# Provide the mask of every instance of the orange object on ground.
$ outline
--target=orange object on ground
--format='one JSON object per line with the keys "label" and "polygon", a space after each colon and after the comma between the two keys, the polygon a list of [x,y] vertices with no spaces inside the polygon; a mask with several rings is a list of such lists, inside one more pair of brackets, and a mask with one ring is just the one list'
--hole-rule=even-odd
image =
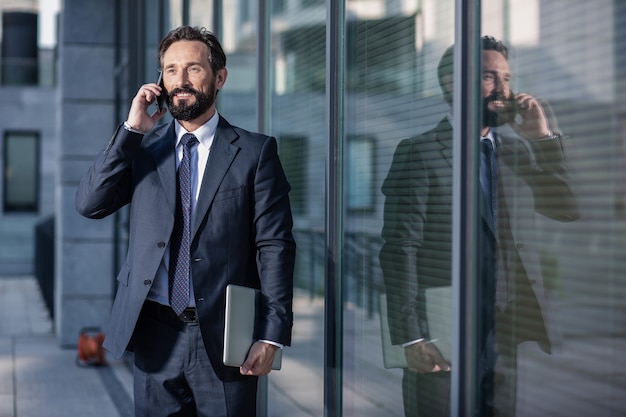
{"label": "orange object on ground", "polygon": [[105,337],[99,328],[86,328],[81,330],[79,336],[77,350],[78,350],[77,359],[77,364],[80,366],[97,365],[105,365],[105,352],[102,346]]}

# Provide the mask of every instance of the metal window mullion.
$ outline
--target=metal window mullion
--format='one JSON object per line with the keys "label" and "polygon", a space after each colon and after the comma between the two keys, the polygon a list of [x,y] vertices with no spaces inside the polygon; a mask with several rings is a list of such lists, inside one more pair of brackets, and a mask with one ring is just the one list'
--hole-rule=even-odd
{"label": "metal window mullion", "polygon": [[[257,71],[256,76],[256,128],[258,132],[269,133],[269,118],[270,112],[269,108],[270,104],[269,91],[270,40],[270,22],[269,3],[272,1],[262,0],[258,0],[257,25],[257,38],[256,43],[257,47],[256,58]],[[257,396],[257,417],[266,417],[269,415],[268,406],[268,376],[259,377]]]}
{"label": "metal window mullion", "polygon": [[453,250],[452,276],[453,302],[453,331],[451,390],[451,415],[473,416],[475,407],[476,374],[477,358],[474,335],[477,303],[477,262],[475,250],[479,231],[477,225],[477,182],[478,177],[477,140],[470,140],[478,137],[480,130],[478,115],[479,110],[480,40],[480,0],[455,0],[454,100],[453,111]]}
{"label": "metal window mullion", "polygon": [[344,0],[327,0],[326,35],[326,67],[327,133],[326,186],[325,269],[324,348],[324,417],[340,417],[342,413],[342,366],[343,344],[342,333],[343,325],[341,261],[342,233],[342,173],[343,115],[344,110],[343,101],[344,87],[345,49],[344,23],[345,9]]}
{"label": "metal window mullion", "polygon": [[270,101],[270,43],[271,39],[270,24],[271,15],[270,10],[271,1],[265,0],[258,0],[257,27],[257,43],[256,62],[257,60],[256,99],[257,131],[265,133],[269,133],[270,121],[269,115]]}

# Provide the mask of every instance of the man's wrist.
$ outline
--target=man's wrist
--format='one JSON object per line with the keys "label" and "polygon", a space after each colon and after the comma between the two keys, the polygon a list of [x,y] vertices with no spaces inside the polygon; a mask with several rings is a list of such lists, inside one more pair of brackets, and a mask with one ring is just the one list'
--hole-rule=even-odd
{"label": "man's wrist", "polygon": [[146,133],[137,129],[132,126],[126,121],[124,121],[123,126],[125,130],[135,133],[144,135]]}
{"label": "man's wrist", "polygon": [[280,343],[268,340],[264,340],[262,339],[257,341],[268,344],[276,347],[280,349],[283,349],[284,345],[280,344]]}
{"label": "man's wrist", "polygon": [[547,135],[537,138],[537,140],[553,140],[558,139],[562,136],[561,135],[560,133],[555,133],[554,131],[550,130]]}
{"label": "man's wrist", "polygon": [[425,340],[425,338],[421,338],[413,340],[412,341],[401,344],[402,347],[405,348],[412,345],[416,344]]}

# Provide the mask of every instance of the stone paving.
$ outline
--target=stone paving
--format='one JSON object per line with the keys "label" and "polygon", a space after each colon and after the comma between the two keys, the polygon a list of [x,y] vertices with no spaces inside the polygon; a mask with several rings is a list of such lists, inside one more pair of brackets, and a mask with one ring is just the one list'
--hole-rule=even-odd
{"label": "stone paving", "polygon": [[79,367],[76,363],[76,350],[60,348],[53,330],[53,326],[35,278],[21,277],[0,277],[0,417],[132,417],[132,376],[123,362],[108,361],[108,365],[100,367]]}
{"label": "stone paving", "polygon": [[[77,367],[75,349],[61,349],[54,333],[54,328],[35,279],[29,276],[21,277],[0,277],[0,417],[132,417],[132,375],[125,361],[113,361],[107,358],[107,366]],[[595,415],[605,417],[626,416],[626,339],[622,335],[594,336],[593,327],[586,327],[586,337],[569,337],[553,355],[545,355],[533,344],[523,344],[520,349],[517,417],[533,417],[556,416],[573,417]],[[293,343],[283,354],[283,370],[270,374],[266,387],[268,394],[267,417],[320,417],[324,415],[323,334],[323,300],[299,295],[294,300],[295,317]],[[342,389],[344,416],[373,417],[402,417],[401,369],[387,370],[383,368],[378,319],[355,307],[347,306],[344,312],[344,369]],[[565,312],[571,317],[576,312]]]}

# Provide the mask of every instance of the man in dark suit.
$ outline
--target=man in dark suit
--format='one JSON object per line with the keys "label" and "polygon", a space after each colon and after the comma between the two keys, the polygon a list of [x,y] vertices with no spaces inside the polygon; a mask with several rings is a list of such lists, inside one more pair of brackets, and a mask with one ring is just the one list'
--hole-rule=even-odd
{"label": "man in dark suit", "polygon": [[[104,218],[129,203],[130,207],[130,232],[127,258],[117,278],[119,284],[103,345],[117,358],[127,349],[135,352],[135,407],[137,416],[255,416],[257,378],[270,372],[276,350],[290,344],[292,323],[292,288],[295,248],[292,232],[292,219],[288,195],[290,188],[278,158],[276,139],[232,126],[216,112],[215,98],[227,79],[226,58],[216,37],[204,29],[183,26],[170,32],[161,42],[158,52],[163,84],[148,83],[142,86],[134,98],[126,122],[120,126],[80,183],[76,196],[76,206],[79,213],[90,218]],[[256,339],[240,369],[222,364],[225,294],[227,284],[237,284],[261,289],[260,317],[256,327]],[[150,114],[149,107],[159,97],[165,97],[173,122],[155,128],[156,123],[167,111],[162,109]]]}
{"label": "man in dark suit", "polygon": [[[480,133],[482,146],[488,146],[495,155],[490,169],[481,167],[481,187],[490,197],[481,198],[477,255],[480,290],[478,316],[475,320],[479,329],[478,346],[480,370],[479,392],[480,416],[512,416],[515,412],[517,369],[517,344],[531,340],[537,341],[544,351],[550,352],[553,328],[541,270],[534,218],[536,212],[560,221],[574,221],[579,215],[567,168],[565,153],[566,144],[547,105],[528,94],[511,92],[507,47],[490,36],[482,38],[482,86],[484,122]],[[380,256],[387,296],[388,316],[392,344],[404,346],[408,366],[403,375],[403,396],[406,416],[449,416],[450,365],[431,341],[425,307],[425,291],[433,287],[449,286],[451,282],[452,242],[452,115],[448,115],[433,129],[417,137],[400,141],[382,191],[386,195],[383,232],[384,244]],[[445,99],[452,105],[452,82],[453,46],[443,54],[438,69],[438,77]],[[487,170],[494,175],[483,181]]]}

